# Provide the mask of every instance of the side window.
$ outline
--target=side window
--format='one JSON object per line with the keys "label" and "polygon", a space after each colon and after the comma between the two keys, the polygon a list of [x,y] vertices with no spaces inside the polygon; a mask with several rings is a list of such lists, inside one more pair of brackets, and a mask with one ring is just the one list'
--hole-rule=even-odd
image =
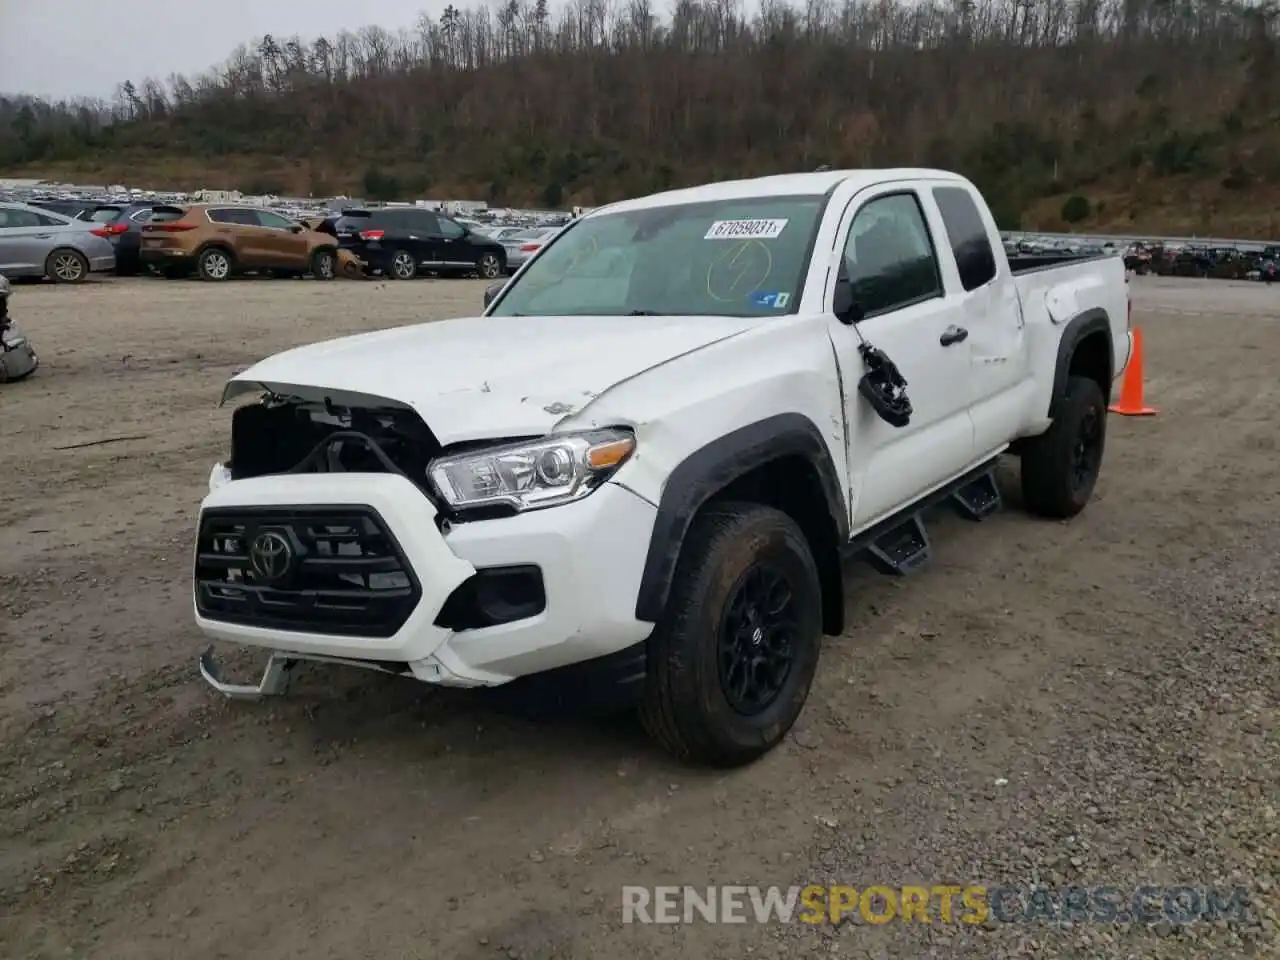
{"label": "side window", "polygon": [[43,218],[31,211],[15,209],[0,210],[0,227],[7,228],[28,228],[41,226]]}
{"label": "side window", "polygon": [[424,237],[431,233],[434,225],[418,211],[408,210],[399,210],[386,215],[388,221],[398,232],[415,237]]}
{"label": "side window", "polygon": [[[211,221],[219,223],[229,224],[244,223],[243,219],[239,218],[240,210],[233,208],[216,208],[207,210],[207,215]],[[256,219],[252,221],[256,226]]]}
{"label": "side window", "polygon": [[151,218],[154,211],[150,208],[145,208],[135,212],[130,216],[130,220],[140,223],[147,223]]}
{"label": "side window", "polygon": [[997,269],[993,251],[982,216],[970,193],[962,187],[938,187],[933,192],[945,225],[964,290],[971,291],[986,284],[996,276]]}
{"label": "side window", "polygon": [[45,214],[34,214],[38,226],[61,226],[65,224],[65,220]]}
{"label": "side window", "polygon": [[845,269],[852,286],[854,298],[867,316],[880,313],[943,295],[943,290],[934,247],[915,193],[900,193],[873,199],[857,213],[851,226],[844,252]]}
{"label": "side window", "polygon": [[369,219],[368,228],[387,232],[398,235],[410,232],[410,224],[401,211],[393,210],[381,210],[373,213]]}
{"label": "side window", "polygon": [[277,229],[288,229],[291,225],[291,221],[284,217],[268,211],[258,210],[251,211],[255,216],[258,225],[265,227]]}
{"label": "side window", "polygon": [[457,239],[462,237],[466,234],[466,230],[460,225],[454,221],[446,217],[440,216],[438,220],[441,234],[447,239]]}

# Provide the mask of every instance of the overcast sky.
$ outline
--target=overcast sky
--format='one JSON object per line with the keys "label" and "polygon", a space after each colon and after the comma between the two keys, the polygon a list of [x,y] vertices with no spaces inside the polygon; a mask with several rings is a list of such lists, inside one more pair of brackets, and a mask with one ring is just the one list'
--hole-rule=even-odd
{"label": "overcast sky", "polygon": [[58,99],[80,96],[112,97],[116,84],[128,79],[137,82],[149,75],[162,79],[172,72],[195,74],[223,61],[238,44],[268,33],[283,36],[298,34],[307,39],[373,24],[392,30],[413,25],[421,9],[436,17],[449,0],[219,0],[213,3],[167,3],[156,0],[0,0],[0,93],[28,93]]}

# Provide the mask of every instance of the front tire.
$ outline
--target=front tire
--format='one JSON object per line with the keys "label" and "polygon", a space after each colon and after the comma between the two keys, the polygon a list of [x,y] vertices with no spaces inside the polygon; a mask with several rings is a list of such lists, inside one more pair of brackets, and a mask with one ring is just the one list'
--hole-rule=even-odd
{"label": "front tire", "polygon": [[1035,515],[1053,519],[1068,519],[1080,513],[1091,499],[1103,458],[1107,419],[1106,400],[1099,385],[1092,379],[1072,375],[1068,378],[1059,415],[1045,433],[1028,441],[1021,454],[1021,487],[1026,508]]}
{"label": "front tire", "polygon": [[52,251],[45,262],[45,274],[56,283],[81,283],[86,280],[90,272],[88,260],[79,251],[65,248]]}
{"label": "front tire", "polygon": [[741,766],[758,758],[777,745],[796,721],[805,703],[816,670],[822,637],[821,590],[817,567],[803,533],[789,516],[773,508],[751,503],[728,503],[704,509],[695,519],[685,539],[667,607],[649,641],[648,670],[640,707],[641,719],[653,739],[682,760],[723,768]]}
{"label": "front tire", "polygon": [[325,281],[332,280],[336,275],[336,254],[330,250],[319,250],[312,257],[310,268],[310,272],[314,279]]}

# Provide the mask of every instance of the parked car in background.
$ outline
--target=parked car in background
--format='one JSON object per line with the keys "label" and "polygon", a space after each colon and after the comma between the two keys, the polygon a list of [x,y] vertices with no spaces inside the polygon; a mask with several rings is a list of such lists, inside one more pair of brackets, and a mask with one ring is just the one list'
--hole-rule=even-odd
{"label": "parked car in background", "polygon": [[468,229],[452,218],[429,210],[410,208],[346,209],[333,225],[339,244],[367,264],[371,271],[402,280],[412,279],[424,271],[442,273],[476,273],[486,279],[498,278],[506,267],[506,251],[503,244]]}
{"label": "parked car in background", "polygon": [[101,225],[114,247],[116,259],[116,272],[121,275],[133,275],[140,271],[141,227],[150,217],[155,201],[141,202],[107,203],[94,205],[84,216],[89,222]]}
{"label": "parked car in background", "polygon": [[503,243],[506,250],[507,266],[508,273],[513,273],[535,254],[563,228],[558,226],[525,229],[504,238]]}
{"label": "parked car in background", "polygon": [[274,274],[299,276],[309,273],[318,280],[333,279],[337,260],[336,238],[267,210],[235,205],[196,205],[188,206],[153,205],[150,218],[142,227],[141,261],[170,278],[196,273],[205,281],[225,281],[238,272],[269,271]]}
{"label": "parked car in background", "polygon": [[66,217],[48,210],[17,203],[0,203],[0,275],[8,277],[45,277],[60,283],[83,282],[91,272],[110,271],[116,266],[115,254],[110,242],[96,225]]}
{"label": "parked car in background", "polygon": [[519,225],[507,225],[501,226],[490,227],[482,232],[490,238],[499,242],[503,242],[508,238],[517,233],[523,232],[527,228]]}

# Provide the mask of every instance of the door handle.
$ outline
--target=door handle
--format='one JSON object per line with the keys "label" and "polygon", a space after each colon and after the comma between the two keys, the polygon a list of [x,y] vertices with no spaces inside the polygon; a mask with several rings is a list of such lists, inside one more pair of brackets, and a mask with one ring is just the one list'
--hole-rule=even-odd
{"label": "door handle", "polygon": [[939,341],[941,345],[945,347],[962,342],[968,337],[968,329],[952,325],[947,328],[942,334]]}

